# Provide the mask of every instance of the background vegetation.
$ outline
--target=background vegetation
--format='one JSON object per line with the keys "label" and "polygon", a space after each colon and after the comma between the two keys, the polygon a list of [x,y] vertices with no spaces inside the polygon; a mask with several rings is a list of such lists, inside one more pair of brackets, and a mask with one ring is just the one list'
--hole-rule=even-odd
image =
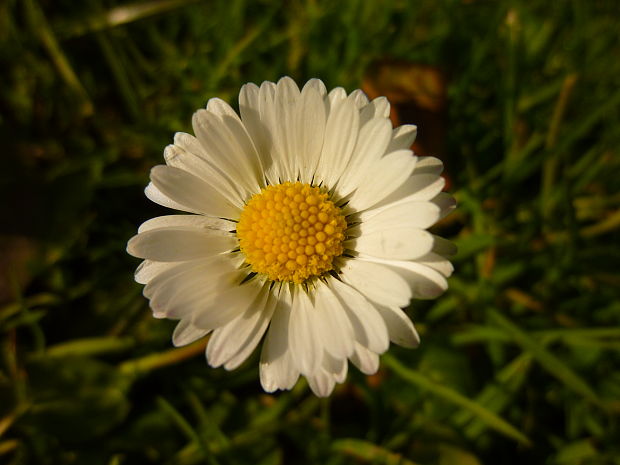
{"label": "background vegetation", "polygon": [[[620,157],[620,75],[619,2],[612,0],[543,1],[429,0],[336,1],[326,0],[153,0],[135,3],[112,0],[5,0],[0,3],[0,136],[2,156],[0,183],[0,462],[10,464],[366,464],[620,464]],[[132,273],[138,261],[125,254],[125,243],[143,220],[167,212],[142,196],[150,167],[162,161],[162,150],[176,131],[189,131],[192,112],[216,94],[234,104],[239,87],[247,81],[275,80],[288,73],[300,82],[318,76],[329,85],[387,95],[396,102],[394,120],[419,123],[420,153],[441,155],[460,208],[437,229],[460,246],[450,290],[435,302],[414,302],[409,310],[424,340],[418,350],[390,349],[377,376],[365,377],[352,368],[347,382],[325,401],[315,398],[302,381],[290,392],[267,396],[259,387],[256,356],[235,373],[206,367],[202,354],[204,341],[182,349],[170,349],[171,322],[153,319]]]}

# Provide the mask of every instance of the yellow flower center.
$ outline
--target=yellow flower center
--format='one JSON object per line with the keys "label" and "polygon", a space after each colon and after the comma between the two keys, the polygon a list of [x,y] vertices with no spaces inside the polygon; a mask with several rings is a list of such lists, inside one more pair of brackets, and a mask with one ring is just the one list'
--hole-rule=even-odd
{"label": "yellow flower center", "polygon": [[286,182],[278,185],[268,186],[252,197],[242,211],[237,227],[237,234],[240,244],[240,248],[254,272],[265,274],[272,280],[300,283],[314,276],[319,276],[333,268],[333,259],[343,253],[344,232],[347,226],[346,221],[341,211],[320,188],[301,183]]}

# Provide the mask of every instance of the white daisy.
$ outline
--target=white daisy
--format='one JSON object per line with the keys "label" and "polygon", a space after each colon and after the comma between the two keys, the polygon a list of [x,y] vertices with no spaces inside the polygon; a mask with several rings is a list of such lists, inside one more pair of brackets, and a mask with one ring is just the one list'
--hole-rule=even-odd
{"label": "white daisy", "polygon": [[452,244],[425,230],[454,209],[454,199],[443,191],[442,163],[434,157],[415,157],[410,149],[417,127],[408,124],[393,129],[389,119],[389,103],[383,96],[371,101],[358,89],[348,95],[341,87],[328,92],[320,79],[309,80],[300,92],[293,80],[285,76],[278,83],[244,84],[239,95],[240,117],[227,103],[214,97],[192,119],[195,136],[179,132],[164,153],[166,164],[154,167],[145,193],[153,202],[192,214],[157,217],[145,222],[128,244],[128,253],[144,260],[135,273],[136,282],[142,283],[155,317],[180,320],[173,334],[173,343],[180,347],[211,333],[206,353],[210,365],[232,370],[245,361],[264,337],[260,359],[260,379],[264,390],[291,389],[302,374],[316,395],[326,396],[346,378],[348,359],[367,375],[377,372],[380,354],[387,350],[390,341],[406,347],[417,347],[420,338],[403,309],[413,299],[435,298],[447,288],[446,278],[454,270],[445,256],[454,252]]}

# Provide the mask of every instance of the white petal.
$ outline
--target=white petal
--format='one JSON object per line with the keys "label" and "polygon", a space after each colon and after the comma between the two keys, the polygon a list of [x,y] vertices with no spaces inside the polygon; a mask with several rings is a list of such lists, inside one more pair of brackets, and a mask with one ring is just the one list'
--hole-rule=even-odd
{"label": "white petal", "polygon": [[296,164],[295,168],[299,175],[301,181],[307,183],[311,182],[319,160],[323,144],[324,134],[326,123],[326,110],[323,98],[317,89],[313,86],[306,85],[302,91],[301,96],[297,104],[295,115],[296,121],[295,136],[298,140],[297,151],[295,155]]}
{"label": "white petal", "polygon": [[410,149],[414,142],[417,135],[417,126],[408,124],[397,127],[393,130],[392,134],[392,138],[387,149],[387,153],[394,151],[402,149]]}
{"label": "white petal", "polygon": [[222,235],[217,231],[201,230],[195,228],[178,226],[174,228],[166,228],[149,230],[133,237],[128,241],[127,252],[131,255],[156,261],[169,262],[191,260],[223,253],[232,249],[238,245],[235,237]]}
{"label": "white petal", "polygon": [[327,120],[322,150],[317,168],[317,174],[315,184],[322,181],[329,189],[334,185],[342,175],[348,163],[357,140],[359,128],[359,113],[352,98],[336,101],[331,109]]}
{"label": "white petal", "polygon": [[275,100],[276,88],[276,84],[266,81],[261,84],[258,97],[260,121],[261,125],[260,130],[264,133],[267,140],[267,155],[269,158],[269,163],[265,165],[265,175],[271,185],[280,183],[280,178],[283,178],[286,173],[286,155],[283,151],[283,141],[279,134],[281,130],[277,116]]}
{"label": "white petal", "polygon": [[201,213],[198,211],[190,208],[186,206],[174,201],[164,194],[151,182],[149,182],[144,191],[147,198],[156,203],[163,206],[176,210],[194,213]]}
{"label": "white petal", "polygon": [[300,373],[293,363],[289,345],[289,329],[292,301],[290,288],[285,285],[281,289],[277,304],[262,349],[259,368],[261,384],[266,392],[272,392],[278,389],[291,389],[297,381]]}
{"label": "white petal", "polygon": [[386,155],[382,158],[371,164],[364,178],[351,198],[349,203],[349,207],[357,211],[361,211],[371,207],[378,203],[397,189],[407,180],[415,168],[416,162],[416,158],[410,150],[400,150]]}
{"label": "white petal", "polygon": [[[240,190],[236,189],[235,185],[230,183],[226,178],[219,173],[201,156],[193,153],[177,145],[168,145],[164,151],[164,155],[167,165],[184,170],[200,178],[209,184],[214,188],[224,197],[236,206],[240,208],[244,206],[243,197]],[[193,136],[186,135],[188,138]]]}
{"label": "white petal", "polygon": [[450,261],[446,259],[442,256],[433,252],[431,252],[417,259],[416,258],[416,262],[429,267],[439,272],[446,277],[452,276],[451,275],[454,270],[454,268]]}
{"label": "white petal", "polygon": [[155,217],[143,223],[139,228],[137,233],[142,233],[153,229],[181,227],[189,227],[201,230],[235,231],[237,223],[219,218],[208,217],[201,215],[169,215],[167,216]]}
{"label": "white petal", "polygon": [[364,233],[359,237],[345,241],[344,246],[359,253],[365,254],[379,258],[404,260],[415,259],[431,251],[434,243],[433,236],[423,229],[400,227],[396,229],[388,229],[372,232],[368,234]]}
{"label": "white petal", "polygon": [[319,334],[322,339],[324,349],[335,358],[346,359],[353,352],[353,328],[344,308],[331,290],[322,281],[317,281],[314,296],[315,300],[314,304],[315,320],[319,330]]}
{"label": "white petal", "polygon": [[[150,305],[154,312],[162,314],[171,319],[182,319],[191,315],[193,324],[204,329],[214,329],[196,322],[195,318],[203,313],[212,311],[213,307],[221,303],[221,295],[235,292],[247,273],[241,270],[222,271],[222,266],[216,267],[217,261],[204,264],[197,260],[200,266],[193,268],[171,270],[160,274],[150,282],[144,291],[144,295],[150,299]],[[191,265],[193,262],[185,262]]]}
{"label": "white petal", "polygon": [[376,258],[364,257],[363,259],[382,264],[387,266],[396,272],[407,281],[411,289],[413,297],[417,299],[433,299],[444,293],[448,286],[446,279],[441,273],[430,267],[420,263],[411,261],[393,260],[384,260]]}
{"label": "white petal", "polygon": [[244,127],[239,120],[230,116],[219,116],[207,110],[199,110],[192,116],[192,124],[196,135],[208,157],[210,163],[238,184],[244,187],[247,192],[259,192],[262,176],[262,171],[255,148],[246,132]]}
{"label": "white petal", "polygon": [[365,93],[360,89],[355,89],[357,90],[352,91],[350,95],[353,98],[357,108],[361,109],[367,105],[369,104],[369,100]]}
{"label": "white petal", "polygon": [[354,354],[349,358],[357,368],[363,373],[367,375],[371,375],[377,372],[379,365],[379,358],[377,354],[367,349],[360,344],[356,344]]}
{"label": "white petal", "polygon": [[436,223],[439,219],[441,210],[436,204],[429,202],[421,202],[413,201],[394,204],[384,207],[374,208],[361,213],[359,217],[361,223],[358,228],[362,234],[367,234],[383,230],[397,228],[411,228],[426,229]]}
{"label": "white petal", "polygon": [[177,325],[173,333],[172,339],[174,347],[180,347],[191,343],[197,340],[206,335],[209,331],[202,329],[198,328],[193,325],[190,320],[186,319],[180,321]]}
{"label": "white petal", "polygon": [[441,211],[440,215],[440,219],[442,219],[452,212],[456,207],[456,200],[449,194],[445,192],[441,192],[431,200],[434,203],[439,207]]}
{"label": "white petal", "polygon": [[309,80],[308,80],[304,86],[303,90],[302,88],[302,93],[307,88],[312,88],[317,91],[322,99],[326,97],[327,95],[327,90],[325,84],[319,79],[313,78]]}
{"label": "white petal", "polygon": [[151,179],[154,185],[165,195],[182,205],[186,206],[192,211],[197,211],[209,216],[233,219],[238,219],[240,212],[239,208],[233,204],[207,183],[201,179],[187,172],[177,168],[160,165],[154,167],[151,171]]}
{"label": "white petal", "polygon": [[396,344],[404,347],[411,348],[417,347],[420,342],[419,336],[413,324],[407,315],[398,307],[389,307],[377,306],[378,309],[385,321],[390,336],[390,340]]}
{"label": "white petal", "polygon": [[216,329],[213,333],[210,339],[206,350],[206,354],[209,364],[214,367],[218,367],[224,364],[242,349],[247,340],[252,337],[255,330],[263,315],[269,295],[269,284],[261,286],[263,287],[253,303],[249,306],[245,312],[241,314],[225,325]]}
{"label": "white petal", "polygon": [[416,168],[416,174],[431,174],[436,176],[440,175],[443,170],[443,162],[436,157],[428,156],[420,156]]}
{"label": "white petal", "polygon": [[388,349],[389,343],[389,339],[386,326],[383,320],[375,308],[366,298],[353,288],[337,279],[333,278],[328,280],[329,285],[344,307],[351,322],[353,328],[356,341],[376,353],[381,353]]}
{"label": "white petal", "polygon": [[362,109],[361,108],[360,119],[361,125],[373,118],[377,117],[388,118],[390,113],[390,105],[386,97],[381,96],[381,97],[376,98]]}
{"label": "white petal", "polygon": [[226,102],[219,98],[212,98],[208,100],[206,108],[209,111],[221,117],[224,116],[237,117],[237,115],[233,108]]}
{"label": "white petal", "polygon": [[148,260],[143,260],[137,268],[135,272],[134,277],[135,281],[140,284],[146,284],[156,276],[166,270],[179,264],[175,262],[159,262]]}
{"label": "white petal", "polygon": [[215,329],[224,325],[239,315],[246,311],[255,300],[262,289],[264,285],[257,279],[253,279],[248,282],[215,295],[207,307],[196,308],[193,317],[193,324],[200,328],[209,329]]}
{"label": "white petal", "polygon": [[260,92],[259,87],[252,83],[248,83],[242,87],[239,96],[239,105],[241,117],[244,125],[254,144],[261,161],[261,164],[265,170],[271,169],[272,162],[270,153],[272,142],[271,134],[261,120],[259,94]]}
{"label": "white petal", "polygon": [[326,372],[333,375],[334,379],[337,383],[341,383],[345,380],[347,375],[348,367],[347,359],[337,359],[325,352],[322,365],[322,369]]}
{"label": "white petal", "polygon": [[367,173],[370,167],[380,159],[385,152],[390,139],[391,131],[391,125],[390,121],[384,118],[373,118],[361,127],[356,145],[346,170],[338,181],[338,194],[343,197],[354,191],[361,183],[363,178]]}
{"label": "white petal", "polygon": [[442,190],[445,184],[445,179],[434,174],[417,174],[417,164],[413,175],[408,178],[402,185],[391,194],[375,205],[372,210],[380,210],[384,208],[403,203],[432,201],[437,204],[434,200]]}
{"label": "white petal", "polygon": [[329,110],[328,115],[332,111],[336,104],[337,103],[347,98],[346,91],[341,87],[336,87],[329,92],[327,97],[328,109]]}
{"label": "white petal", "polygon": [[325,372],[322,368],[317,370],[311,375],[306,376],[309,385],[314,394],[318,397],[328,397],[331,393],[335,385],[335,377],[333,374]]}
{"label": "white petal", "polygon": [[272,291],[270,294],[264,308],[260,309],[258,321],[238,352],[227,361],[223,366],[228,370],[232,370],[236,368],[246,360],[256,347],[262,338],[268,326],[271,319],[277,303],[277,298]]}
{"label": "white petal", "polygon": [[295,181],[297,177],[296,169],[296,158],[299,152],[298,121],[296,116],[297,106],[300,96],[300,92],[298,87],[294,81],[289,77],[283,77],[278,82],[276,86],[275,101],[275,110],[276,122],[274,140],[277,146],[281,161],[281,177],[282,181]]}
{"label": "white petal", "polygon": [[301,373],[306,376],[313,374],[317,369],[321,361],[323,352],[322,341],[315,319],[316,315],[316,311],[305,291],[296,286],[294,289],[293,301],[289,325],[289,335],[290,339],[289,344],[293,361]]}
{"label": "white petal", "polygon": [[407,282],[396,272],[382,265],[356,259],[346,259],[340,268],[340,275],[345,282],[354,288],[368,299],[381,305],[388,305],[407,306],[411,297],[411,291]]}

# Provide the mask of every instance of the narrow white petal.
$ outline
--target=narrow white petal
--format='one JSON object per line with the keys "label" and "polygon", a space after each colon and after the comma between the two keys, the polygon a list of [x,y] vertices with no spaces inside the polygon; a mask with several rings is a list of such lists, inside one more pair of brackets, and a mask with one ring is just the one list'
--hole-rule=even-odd
{"label": "narrow white petal", "polygon": [[325,186],[329,188],[335,185],[342,175],[348,163],[357,140],[359,128],[359,113],[352,98],[336,101],[331,109],[327,120],[323,145],[316,173],[317,177],[314,183],[323,181]]}
{"label": "narrow white petal", "polygon": [[440,219],[442,219],[451,213],[456,207],[456,200],[451,195],[446,192],[441,192],[431,200],[435,204],[439,207],[441,211],[440,215]]}
{"label": "narrow white petal", "polygon": [[281,290],[271,322],[262,348],[259,369],[261,385],[265,391],[270,392],[280,389],[291,389],[297,381],[300,373],[293,363],[289,343],[289,329],[292,301],[290,288],[284,284]]}
{"label": "narrow white petal", "polygon": [[286,172],[286,155],[283,151],[283,141],[280,135],[281,129],[276,114],[276,105],[275,100],[276,88],[276,84],[266,81],[261,84],[258,97],[260,121],[261,126],[260,131],[267,135],[267,155],[269,158],[269,163],[265,165],[265,176],[271,184],[278,184]]}
{"label": "narrow white petal", "polygon": [[413,324],[405,312],[398,307],[379,306],[377,307],[385,322],[390,336],[390,340],[396,344],[404,347],[413,348],[418,346],[420,342],[419,336]]}
{"label": "narrow white petal", "polygon": [[376,353],[381,353],[388,349],[389,343],[389,339],[386,326],[383,320],[375,308],[365,297],[352,287],[334,278],[328,280],[329,285],[344,307],[351,322],[356,341]]}
{"label": "narrow white petal", "polygon": [[357,108],[361,109],[367,105],[369,104],[369,100],[366,94],[360,89],[355,89],[357,90],[352,91],[350,95],[353,98]]}
{"label": "narrow white petal", "polygon": [[[200,266],[192,268],[170,270],[160,274],[145,287],[144,295],[150,299],[150,305],[153,311],[173,319],[181,319],[191,315],[194,324],[205,329],[214,329],[195,323],[194,318],[198,315],[211,310],[212,306],[217,306],[221,301],[221,295],[236,291],[247,273],[237,270],[223,272],[223,266],[216,267],[217,261],[204,263],[196,261]],[[195,262],[185,262],[190,265]]]}
{"label": "narrow white petal", "polygon": [[187,172],[180,169],[168,166],[159,165],[154,167],[151,171],[151,179],[154,185],[165,195],[182,205],[186,206],[192,211],[197,211],[209,216],[233,219],[238,219],[240,213],[240,209],[232,203],[206,182],[199,178]]}
{"label": "narrow white petal", "polygon": [[212,186],[223,196],[236,206],[240,208],[243,207],[244,201],[240,191],[223,176],[219,173],[201,156],[195,154],[177,145],[168,145],[164,151],[164,155],[167,165],[184,170],[200,178]]}
{"label": "narrow white petal", "polygon": [[359,185],[350,200],[349,205],[354,210],[361,211],[374,206],[401,186],[409,177],[413,171],[416,165],[416,158],[410,150],[400,150],[386,155],[372,164],[366,174],[364,179]]}
{"label": "narrow white petal", "polygon": [[201,329],[196,327],[192,324],[190,320],[186,319],[180,321],[175,328],[172,337],[173,345],[176,347],[180,347],[191,343],[199,339],[207,334],[208,330]]}
{"label": "narrow white petal", "polygon": [[367,375],[372,375],[376,373],[379,367],[379,358],[377,354],[371,351],[364,347],[360,344],[356,344],[354,354],[349,358],[355,366],[363,373]]}
{"label": "narrow white petal", "polygon": [[235,369],[247,359],[254,350],[262,338],[270,322],[277,303],[277,298],[273,292],[270,292],[270,294],[266,304],[259,312],[259,318],[254,327],[238,352],[227,361],[224,366],[227,370],[231,370]]}
{"label": "narrow white petal", "polygon": [[294,289],[293,301],[289,325],[289,332],[290,340],[289,345],[294,363],[303,375],[308,376],[314,373],[317,369],[320,363],[323,352],[322,340],[318,330],[318,326],[315,320],[316,316],[316,311],[305,291],[296,286]]}
{"label": "narrow white petal", "polygon": [[375,205],[374,210],[378,210],[403,203],[414,202],[421,202],[435,200],[445,185],[445,179],[434,174],[417,174],[417,163],[413,174],[397,189],[391,194]]}
{"label": "narrow white petal", "polygon": [[317,281],[314,295],[315,301],[314,306],[315,316],[315,320],[319,330],[319,334],[322,339],[325,350],[336,358],[345,359],[352,353],[353,349],[354,335],[353,328],[345,310],[340,302],[327,285],[320,281]]}
{"label": "narrow white petal", "polygon": [[426,254],[432,250],[434,242],[432,235],[426,231],[421,229],[408,227],[397,227],[399,228],[381,230],[369,233],[362,232],[361,236],[344,242],[345,247],[360,253],[380,258],[406,260],[415,259]]}
{"label": "narrow white petal", "polygon": [[151,182],[149,182],[144,191],[146,197],[150,200],[160,205],[176,210],[194,213],[201,213],[198,211],[190,208],[186,206],[174,201],[164,194]]}
{"label": "narrow white petal", "polygon": [[438,176],[442,173],[443,169],[443,162],[436,157],[428,156],[420,156],[416,168],[416,174],[429,174]]}
{"label": "narrow white petal", "polygon": [[212,98],[208,100],[206,108],[209,111],[221,117],[226,116],[237,117],[237,115],[233,108],[226,102],[219,98]]}
{"label": "narrow white petal", "polygon": [[317,166],[320,157],[323,144],[326,121],[326,110],[323,98],[317,89],[313,86],[306,85],[303,89],[295,110],[296,126],[296,136],[298,139],[297,152],[294,157],[296,161],[295,168],[299,175],[301,181],[307,183],[311,182]]}
{"label": "narrow white petal", "polygon": [[347,98],[346,91],[341,87],[336,87],[329,92],[327,96],[328,110],[329,110],[328,115],[334,109],[336,104],[341,101]]}
{"label": "narrow white petal", "polygon": [[221,234],[217,231],[201,230],[189,227],[177,227],[173,228],[154,229],[144,232],[133,237],[128,241],[127,252],[131,255],[156,261],[169,262],[189,260],[216,255],[232,250],[237,244],[236,238],[230,235],[226,236]]}
{"label": "narrow white petal", "polygon": [[156,276],[166,270],[179,264],[175,262],[160,262],[149,260],[143,260],[137,268],[135,272],[134,277],[135,281],[140,284],[146,284]]}
{"label": "narrow white petal", "polygon": [[308,384],[313,392],[317,397],[328,397],[331,393],[335,385],[335,377],[333,374],[325,372],[321,367],[311,375],[306,375]]}
{"label": "narrow white petal", "polygon": [[416,262],[429,267],[441,273],[443,276],[448,277],[454,272],[454,268],[450,261],[446,259],[442,256],[434,252],[430,252],[423,256],[416,259]]}
{"label": "narrow white petal", "polygon": [[206,354],[209,364],[214,367],[218,367],[226,363],[237,353],[241,350],[246,342],[252,335],[261,319],[269,296],[269,284],[263,285],[257,297],[247,309],[247,310],[223,326],[215,329],[210,339],[206,350]]}
{"label": "narrow white petal", "polygon": [[261,165],[266,170],[272,169],[272,162],[270,153],[272,142],[271,134],[267,129],[261,119],[259,94],[260,92],[259,87],[252,83],[248,83],[242,87],[239,96],[239,106],[242,121],[253,142],[261,161]]}
{"label": "narrow white petal", "polygon": [[392,138],[387,149],[387,153],[394,151],[402,149],[410,149],[414,142],[417,135],[417,126],[409,124],[397,127],[393,130],[392,134]]}
{"label": "narrow white petal", "polygon": [[362,178],[366,176],[370,167],[374,164],[384,155],[390,139],[391,131],[391,125],[390,121],[381,117],[377,117],[370,120],[361,127],[355,147],[346,170],[338,180],[338,194],[343,197],[354,191],[362,182]]}
{"label": "narrow white petal", "polygon": [[360,119],[361,125],[373,118],[377,117],[388,118],[390,113],[390,105],[386,97],[381,96],[381,97],[376,98],[371,102],[362,108],[360,114]]}
{"label": "narrow white petal", "polygon": [[146,221],[138,228],[138,233],[142,233],[150,230],[162,228],[189,227],[201,230],[234,231],[236,227],[236,223],[228,220],[200,215],[168,215],[166,216],[156,217]]}
{"label": "narrow white petal", "polygon": [[296,117],[297,106],[300,96],[300,92],[298,87],[294,81],[289,77],[283,77],[277,82],[275,97],[276,133],[275,140],[278,145],[282,164],[281,163],[283,181],[295,181],[297,177],[296,168],[296,158],[299,152],[299,142],[298,120]]}
{"label": "narrow white petal", "polygon": [[408,283],[396,272],[382,265],[356,259],[349,259],[344,260],[340,268],[340,275],[344,281],[370,300],[381,305],[389,305],[406,306],[411,298],[412,294]]}
{"label": "narrow white petal", "polygon": [[192,123],[194,131],[208,157],[209,162],[236,183],[243,186],[247,192],[257,192],[260,188],[262,174],[255,150],[240,121],[230,116],[219,116],[207,110],[199,110],[192,116]]}
{"label": "narrow white petal", "polygon": [[394,204],[384,207],[378,207],[362,212],[359,217],[361,223],[358,228],[362,234],[367,234],[387,229],[402,228],[410,228],[427,229],[439,220],[441,210],[436,204],[429,202],[422,202],[413,201]]}
{"label": "narrow white petal", "polygon": [[433,268],[415,261],[392,260],[388,260],[371,257],[365,257],[362,259],[382,264],[387,266],[396,272],[407,281],[411,289],[413,297],[417,299],[433,299],[437,297],[447,290],[448,285],[445,276]]}
{"label": "narrow white petal", "polygon": [[193,317],[193,324],[204,329],[215,329],[224,325],[247,310],[254,302],[263,287],[263,283],[256,279],[252,280],[214,296],[212,300],[207,307],[200,308],[196,308]]}
{"label": "narrow white petal", "polygon": [[336,383],[342,383],[346,379],[348,368],[348,364],[347,359],[339,359],[332,357],[329,353],[325,352],[322,365],[322,369],[326,372],[333,375]]}
{"label": "narrow white petal", "polygon": [[322,99],[326,97],[327,95],[327,90],[325,85],[321,80],[316,78],[311,78],[313,79],[308,80],[304,86],[303,90],[302,88],[302,93],[307,88],[312,88],[317,91]]}

